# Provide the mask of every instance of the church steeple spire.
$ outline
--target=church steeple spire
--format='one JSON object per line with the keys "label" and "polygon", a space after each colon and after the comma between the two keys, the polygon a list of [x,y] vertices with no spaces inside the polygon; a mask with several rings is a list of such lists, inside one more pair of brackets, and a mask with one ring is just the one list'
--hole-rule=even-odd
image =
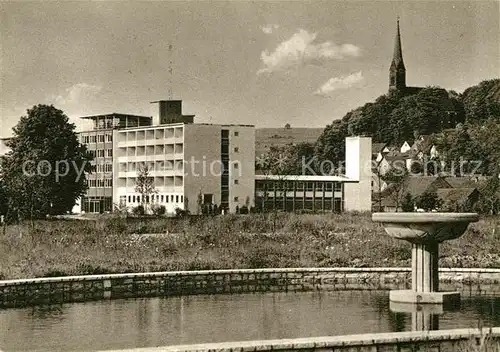
{"label": "church steeple spire", "polygon": [[397,33],[395,38],[395,42],[393,58],[393,62],[397,67],[401,67],[404,68],[404,64],[403,60],[401,44],[400,31],[399,22],[399,18],[398,16],[397,23]]}
{"label": "church steeple spire", "polygon": [[400,33],[399,20],[398,16],[397,23],[397,31],[395,39],[394,50],[392,62],[390,68],[390,80],[389,89],[396,89],[400,90],[406,88],[406,80],[405,82],[406,71],[403,60]]}

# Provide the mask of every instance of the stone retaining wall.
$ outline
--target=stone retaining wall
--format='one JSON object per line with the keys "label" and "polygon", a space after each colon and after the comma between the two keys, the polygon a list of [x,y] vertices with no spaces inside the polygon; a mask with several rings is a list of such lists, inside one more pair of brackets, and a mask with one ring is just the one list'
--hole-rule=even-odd
{"label": "stone retaining wall", "polygon": [[[349,352],[381,352],[426,351],[439,352],[454,351],[458,352],[471,351],[480,351],[476,344],[486,336],[486,344],[489,348],[480,350],[484,351],[497,351],[500,347],[500,327],[480,331],[476,329],[460,329],[418,332],[404,332],[354,335],[326,337],[318,337],[291,339],[251,341],[216,343],[194,345],[172,346],[132,349],[136,352],[209,352],[213,351],[222,352],[239,352],[252,351],[256,352],[271,351],[285,351],[330,352],[336,351]],[[133,350],[120,350],[124,352]]]}
{"label": "stone retaining wall", "polygon": [[[398,289],[406,288],[411,280],[411,268],[277,268],[275,269],[253,269],[138,273],[79,276],[0,281],[0,308],[24,306],[116,298],[147,297],[158,296],[204,294],[263,292],[325,290],[365,290]],[[440,281],[456,290],[481,292],[486,291],[500,295],[500,269],[440,269]],[[481,285],[471,288],[471,284]]]}

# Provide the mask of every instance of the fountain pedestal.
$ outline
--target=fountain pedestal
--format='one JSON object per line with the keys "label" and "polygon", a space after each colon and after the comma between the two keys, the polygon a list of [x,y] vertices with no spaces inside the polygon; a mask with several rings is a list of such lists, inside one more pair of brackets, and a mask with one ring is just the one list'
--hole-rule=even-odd
{"label": "fountain pedestal", "polygon": [[439,254],[439,243],[460,237],[464,232],[470,222],[478,221],[478,215],[474,213],[373,213],[372,220],[383,224],[386,232],[392,237],[410,242],[412,246],[412,283],[411,290],[399,290],[390,292],[390,301],[405,303],[452,304],[460,300],[459,292],[439,292],[438,262]]}
{"label": "fountain pedestal", "polygon": [[390,292],[390,300],[395,302],[412,303],[452,304],[461,298],[459,292],[439,292],[439,270],[438,266],[439,252],[439,245],[435,240],[422,243],[412,243],[412,285],[411,290],[394,290]]}

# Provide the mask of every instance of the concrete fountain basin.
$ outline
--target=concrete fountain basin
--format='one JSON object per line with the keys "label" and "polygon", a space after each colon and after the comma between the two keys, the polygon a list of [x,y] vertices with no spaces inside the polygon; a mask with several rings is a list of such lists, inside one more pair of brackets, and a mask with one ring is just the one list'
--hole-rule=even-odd
{"label": "concrete fountain basin", "polygon": [[387,234],[394,238],[409,241],[412,246],[412,290],[399,290],[390,292],[390,300],[394,302],[426,304],[439,304],[456,303],[460,298],[459,292],[439,292],[438,266],[439,252],[439,243],[458,238],[464,233],[469,223],[479,221],[479,216],[475,213],[375,213],[371,215],[373,221],[382,223]]}
{"label": "concrete fountain basin", "polygon": [[479,216],[475,213],[375,213],[371,216],[373,221],[382,223],[387,234],[394,238],[408,241],[412,243],[416,243],[435,242],[440,243],[444,241],[459,238],[465,231],[469,223],[479,221]]}

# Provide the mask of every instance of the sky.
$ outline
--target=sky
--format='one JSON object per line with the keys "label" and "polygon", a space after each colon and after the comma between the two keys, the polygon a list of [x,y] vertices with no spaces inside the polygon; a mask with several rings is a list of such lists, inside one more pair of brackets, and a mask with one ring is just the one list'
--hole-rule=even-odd
{"label": "sky", "polygon": [[280,127],[288,123],[293,127],[322,127],[343,116],[349,111],[387,92],[389,67],[392,58],[397,16],[400,20],[404,61],[407,71],[407,84],[413,86],[438,86],[459,92],[481,81],[500,77],[500,10],[498,1],[352,1],[190,1],[100,1],[54,2],[0,1],[0,137],[10,137],[12,128],[27,109],[36,104],[52,104],[65,112],[81,131],[89,128],[78,117],[112,112],[151,116],[156,107],[151,101],[163,99],[183,99],[183,114],[196,114],[195,122],[253,124],[259,127]]}

